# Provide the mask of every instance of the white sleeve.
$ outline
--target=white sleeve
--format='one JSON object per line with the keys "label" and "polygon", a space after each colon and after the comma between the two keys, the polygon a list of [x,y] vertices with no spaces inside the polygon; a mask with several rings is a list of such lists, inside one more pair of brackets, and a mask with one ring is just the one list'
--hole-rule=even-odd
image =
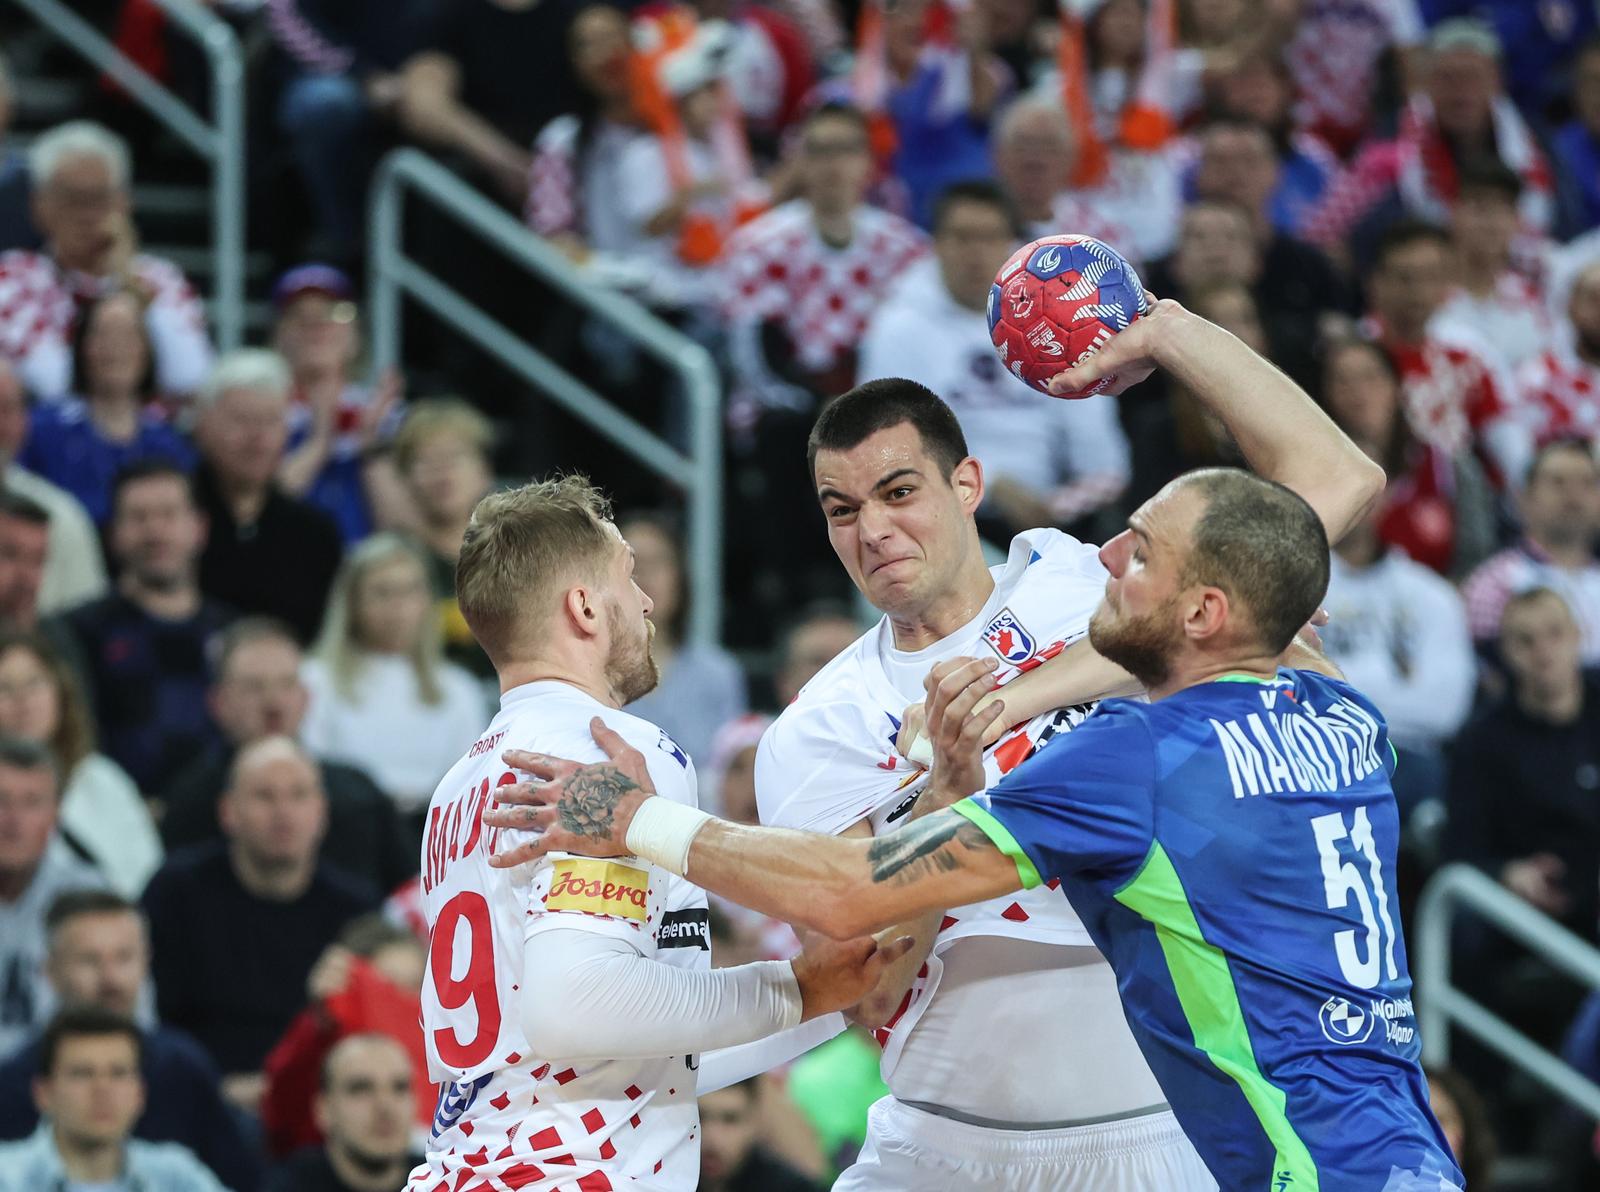
{"label": "white sleeve", "polygon": [[880,752],[868,754],[859,710],[841,702],[816,706],[792,705],[763,736],[756,754],[755,780],[759,818],[764,825],[832,835],[842,831],[869,815],[886,801],[899,797],[897,775],[904,772],[887,770],[877,764],[893,757],[892,725],[885,716]]}
{"label": "white sleeve", "polygon": [[772,1035],[745,1044],[717,1049],[702,1055],[698,1072],[697,1093],[702,1096],[733,1085],[790,1062],[844,1032],[848,1025],[842,1013],[835,1012]]}
{"label": "white sleeve", "polygon": [[926,325],[919,327],[915,319],[907,317],[903,307],[888,304],[870,322],[862,339],[856,377],[857,384],[888,377],[900,377],[927,383],[926,353],[922,350],[925,346]]}
{"label": "white sleeve", "polygon": [[550,930],[534,934],[526,943],[520,1007],[524,1032],[535,1053],[543,1058],[575,1061],[644,1058],[694,1053],[745,1043],[799,1025],[802,1008],[800,991],[789,962],[769,961],[697,972],[646,959],[623,941],[578,930]]}
{"label": "white sleeve", "polygon": [[1453,736],[1468,715],[1476,682],[1476,664],[1464,606],[1454,589],[1445,581],[1429,575],[1416,575],[1408,586],[1413,589],[1406,602],[1415,618],[1410,680],[1396,692],[1403,698],[1393,707],[1383,709],[1392,733],[1404,744],[1408,736],[1443,741]]}
{"label": "white sleeve", "polygon": [[158,383],[162,391],[169,394],[190,394],[201,387],[214,362],[214,352],[205,327],[203,313],[196,299],[191,296],[183,297],[158,296],[147,311],[146,322],[156,360]]}
{"label": "white sleeve", "polygon": [[618,162],[619,194],[615,196],[621,212],[637,235],[644,236],[644,225],[665,208],[673,195],[664,152],[659,139],[652,135],[643,135],[630,142],[623,150]]}
{"label": "white sleeve", "polygon": [[1391,41],[1394,45],[1405,48],[1416,46],[1422,42],[1426,27],[1416,0],[1388,0],[1383,6]]}

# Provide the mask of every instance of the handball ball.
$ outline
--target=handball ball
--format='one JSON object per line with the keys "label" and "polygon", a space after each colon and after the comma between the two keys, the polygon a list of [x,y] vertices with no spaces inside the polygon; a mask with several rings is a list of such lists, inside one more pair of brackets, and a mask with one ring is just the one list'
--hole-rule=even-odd
{"label": "handball ball", "polygon": [[[1039,238],[1015,252],[1000,270],[990,291],[987,311],[992,343],[1005,366],[1019,379],[1040,392],[1048,392],[1048,380],[1091,355],[1148,310],[1144,286],[1131,264],[1112,247],[1089,236],[1065,234]],[[1102,378],[1084,391],[1053,396],[1068,398],[1085,398],[1113,386],[1119,379],[1114,375]]]}

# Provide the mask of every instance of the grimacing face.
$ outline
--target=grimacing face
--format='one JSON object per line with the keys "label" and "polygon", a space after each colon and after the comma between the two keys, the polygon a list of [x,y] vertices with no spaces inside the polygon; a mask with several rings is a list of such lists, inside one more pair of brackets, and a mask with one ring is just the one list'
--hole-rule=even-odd
{"label": "grimacing face", "polygon": [[913,616],[948,592],[975,539],[972,520],[983,495],[982,471],[974,459],[963,460],[949,477],[923,444],[920,434],[910,422],[877,431],[854,447],[843,450],[822,449],[816,454],[814,477],[832,548],[856,586],[878,610],[897,616]]}
{"label": "grimacing face", "polygon": [[1089,638],[1096,651],[1124,668],[1148,688],[1168,679],[1184,636],[1180,616],[1182,570],[1202,499],[1179,485],[1169,485],[1128,518],[1128,528],[1101,547],[1100,558],[1109,574],[1103,599],[1090,621]]}

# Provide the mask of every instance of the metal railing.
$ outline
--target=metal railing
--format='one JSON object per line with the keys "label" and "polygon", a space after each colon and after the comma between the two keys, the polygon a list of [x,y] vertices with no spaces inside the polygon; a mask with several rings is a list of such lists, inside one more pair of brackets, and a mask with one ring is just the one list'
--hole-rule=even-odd
{"label": "metal railing", "polygon": [[[392,151],[380,164],[372,189],[369,231],[370,298],[368,316],[375,366],[394,366],[401,360],[401,297],[409,296],[638,461],[685,492],[688,511],[686,552],[691,600],[688,638],[703,645],[717,641],[721,623],[722,575],[722,483],[721,386],[709,352],[628,297],[586,281],[568,258],[425,154],[412,148]],[[405,193],[414,190],[584,311],[663,364],[680,379],[689,408],[690,451],[685,454],[629,416],[404,253],[402,240]]]}
{"label": "metal railing", "polygon": [[1466,908],[1590,989],[1600,989],[1600,951],[1473,867],[1459,863],[1444,866],[1425,886],[1416,913],[1418,1017],[1425,1061],[1436,1064],[1449,1063],[1451,1023],[1588,1114],[1600,1119],[1600,1087],[1456,987],[1451,980],[1451,936],[1457,910]]}
{"label": "metal railing", "polygon": [[202,47],[210,65],[212,118],[209,123],[59,0],[14,0],[73,51],[112,78],[160,122],[211,165],[211,206],[213,270],[211,311],[217,342],[225,350],[241,343],[244,323],[245,200],[245,109],[243,52],[230,25],[193,0],[156,0],[173,24]]}

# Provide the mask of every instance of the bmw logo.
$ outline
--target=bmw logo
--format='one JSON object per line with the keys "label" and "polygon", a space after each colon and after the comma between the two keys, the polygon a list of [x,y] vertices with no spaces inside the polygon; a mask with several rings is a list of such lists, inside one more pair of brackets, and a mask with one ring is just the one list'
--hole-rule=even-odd
{"label": "bmw logo", "polygon": [[1337,1045],[1352,1045],[1364,1042],[1372,1033],[1375,1017],[1358,1006],[1339,996],[1333,996],[1323,1003],[1319,1012],[1319,1023],[1326,1038]]}

